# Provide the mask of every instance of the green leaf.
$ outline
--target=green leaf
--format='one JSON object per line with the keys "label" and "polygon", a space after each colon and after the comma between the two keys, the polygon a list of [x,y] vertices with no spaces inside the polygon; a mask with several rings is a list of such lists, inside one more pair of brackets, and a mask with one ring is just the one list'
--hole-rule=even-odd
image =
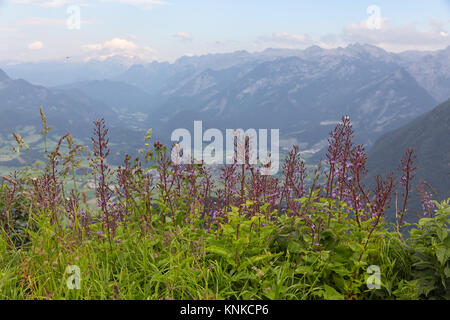
{"label": "green leaf", "polygon": [[312,267],[310,266],[305,266],[301,265],[303,266],[298,266],[295,271],[295,273],[306,274],[304,275],[313,274],[314,271]]}
{"label": "green leaf", "polygon": [[439,263],[440,262],[442,266],[443,265],[447,262],[450,250],[444,247],[440,247],[436,249],[436,255],[438,259]]}
{"label": "green leaf", "polygon": [[341,244],[336,247],[335,252],[333,259],[334,259],[339,262],[347,262],[351,258],[354,253],[354,251],[350,248],[347,246]]}
{"label": "green leaf", "polygon": [[424,226],[429,223],[433,221],[433,219],[431,218],[423,218],[419,220],[419,225],[423,227]]}
{"label": "green leaf", "polygon": [[229,258],[232,257],[233,253],[227,249],[222,247],[216,246],[210,246],[206,248],[206,251],[220,256],[225,258]]}
{"label": "green leaf", "polygon": [[255,263],[262,261],[266,259],[274,258],[283,254],[281,253],[274,254],[269,252],[269,253],[262,255],[260,255],[249,258],[250,262]]}
{"label": "green leaf", "polygon": [[294,253],[299,253],[303,251],[303,248],[301,244],[297,241],[291,241],[290,243],[289,241],[288,248],[289,252]]}
{"label": "green leaf", "polygon": [[240,247],[244,246],[249,242],[248,239],[248,238],[241,237],[237,240],[232,240],[232,243],[234,247]]}
{"label": "green leaf", "polygon": [[440,241],[445,242],[443,241],[447,238],[448,234],[448,231],[445,229],[440,229],[440,228],[436,230],[438,236],[440,240]]}
{"label": "green leaf", "polygon": [[324,299],[327,300],[344,300],[344,296],[337,291],[332,287],[325,284],[324,287],[325,290],[324,295]]}
{"label": "green leaf", "polygon": [[235,229],[230,225],[226,224],[222,226],[223,231],[225,235],[230,235],[235,234]]}
{"label": "green leaf", "polygon": [[445,267],[444,272],[445,276],[448,278],[450,278],[450,267]]}
{"label": "green leaf", "polygon": [[254,201],[250,200],[248,200],[245,202],[245,206],[249,207],[250,206],[254,205]]}

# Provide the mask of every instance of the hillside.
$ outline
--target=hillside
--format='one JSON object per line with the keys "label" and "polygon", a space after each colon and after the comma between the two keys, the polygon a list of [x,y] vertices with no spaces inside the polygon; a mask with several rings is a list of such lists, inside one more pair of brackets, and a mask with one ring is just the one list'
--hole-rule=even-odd
{"label": "hillside", "polygon": [[[22,155],[21,163],[39,159],[39,154],[43,151],[42,138],[39,133],[42,128],[40,113],[40,106],[46,115],[48,124],[51,128],[49,134],[49,144],[55,143],[64,133],[71,132],[77,138],[87,143],[91,135],[91,126],[93,121],[103,117],[111,127],[111,135],[117,143],[114,149],[113,158],[118,156],[117,152],[124,153],[128,150],[135,150],[142,138],[143,134],[131,129],[124,125],[111,107],[102,102],[85,95],[79,90],[56,90],[32,84],[22,79],[12,80],[5,72],[0,69],[0,129],[0,147],[1,153],[0,166],[18,166],[17,155],[12,153],[13,139],[11,132],[19,133],[31,147],[30,151]],[[117,161],[121,161],[121,157]]]}
{"label": "hillside", "polygon": [[433,110],[423,115],[394,131],[385,134],[378,140],[368,154],[368,165],[369,177],[377,173],[397,172],[397,176],[399,176],[397,168],[404,152],[409,148],[415,148],[417,157],[416,161],[417,167],[416,176],[413,188],[414,192],[411,199],[411,203],[410,207],[419,207],[419,199],[415,187],[420,180],[424,180],[436,190],[435,199],[447,199],[450,195],[450,99],[434,108]]}
{"label": "hillside", "polygon": [[151,97],[149,94],[138,88],[129,84],[121,82],[105,80],[95,80],[91,81],[85,81],[57,87],[58,89],[67,90],[79,90],[84,94],[98,101],[100,101],[121,112],[129,112],[146,111],[148,112],[151,106]]}

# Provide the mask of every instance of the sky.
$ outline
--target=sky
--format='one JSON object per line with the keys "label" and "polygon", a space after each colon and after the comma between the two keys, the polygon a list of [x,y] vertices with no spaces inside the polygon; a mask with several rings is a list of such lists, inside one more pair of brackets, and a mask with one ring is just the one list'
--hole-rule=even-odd
{"label": "sky", "polygon": [[388,51],[395,52],[410,50],[436,50],[445,48],[450,45],[450,0],[339,0],[132,0],[0,0],[0,61],[26,61],[59,60],[69,56],[80,60],[103,59],[117,55],[147,61],[173,61],[182,56],[198,55],[246,50],[250,52],[262,51],[268,48],[296,48],[301,49],[314,45],[326,48],[344,47],[353,43],[366,43],[376,45]]}

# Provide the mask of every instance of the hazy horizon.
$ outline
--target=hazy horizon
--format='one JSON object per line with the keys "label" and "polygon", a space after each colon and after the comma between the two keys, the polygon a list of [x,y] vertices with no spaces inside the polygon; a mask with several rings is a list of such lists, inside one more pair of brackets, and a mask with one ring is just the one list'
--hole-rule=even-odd
{"label": "hazy horizon", "polygon": [[414,52],[431,53],[446,50],[450,47],[450,45],[444,48],[432,50],[407,50],[396,52],[387,50],[378,46],[365,43],[354,42],[356,43],[350,43],[344,46],[339,46],[335,48],[325,48],[318,45],[312,45],[302,49],[294,49],[282,47],[269,47],[262,50],[257,50],[253,51],[244,49],[225,52],[211,52],[194,55],[185,55],[178,57],[173,61],[159,60],[145,60],[134,57],[128,57],[119,53],[102,59],[101,57],[95,57],[87,59],[78,59],[78,57],[69,56],[65,57],[45,59],[34,61],[20,61],[11,59],[7,60],[0,60],[0,63],[4,63],[6,65],[10,65],[26,63],[61,62],[70,59],[71,62],[82,63],[93,61],[98,61],[100,62],[117,59],[124,61],[128,59],[127,63],[123,63],[131,65],[145,63],[151,63],[155,62],[160,63],[167,62],[172,64],[183,58],[202,57],[212,55],[222,55],[233,54],[241,52],[251,54],[260,54],[272,50],[276,51],[277,50],[296,51],[301,52],[314,47],[319,47],[323,50],[327,50],[329,51],[337,49],[346,49],[353,46],[370,46],[378,48],[388,53],[399,54]]}
{"label": "hazy horizon", "polygon": [[446,48],[450,45],[450,1],[445,0],[421,1],[369,1],[347,2],[323,1],[316,3],[309,1],[290,1],[264,2],[252,0],[238,3],[234,1],[220,2],[200,1],[116,0],[77,1],[71,0],[0,0],[0,61],[12,61],[25,62],[64,59],[68,57],[79,60],[104,59],[115,56],[121,56],[144,61],[165,61],[172,62],[183,56],[198,56],[213,53],[228,53],[237,51],[260,52],[268,48],[303,49],[315,45],[325,48],[336,48],[358,43],[375,45],[387,51],[396,53],[410,50],[433,51]]}

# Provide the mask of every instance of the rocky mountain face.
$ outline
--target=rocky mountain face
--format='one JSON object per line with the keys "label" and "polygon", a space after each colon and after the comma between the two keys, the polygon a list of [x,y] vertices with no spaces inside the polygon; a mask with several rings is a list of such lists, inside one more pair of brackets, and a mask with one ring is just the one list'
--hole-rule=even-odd
{"label": "rocky mountain face", "polygon": [[432,52],[414,51],[409,51],[396,54],[388,52],[375,46],[362,44],[353,44],[345,48],[323,49],[317,46],[313,46],[304,50],[286,49],[268,49],[262,52],[250,53],[246,51],[239,51],[221,54],[210,54],[201,56],[183,57],[172,63],[162,62],[144,63],[140,60],[135,58],[115,56],[101,61],[95,59],[85,62],[68,57],[59,61],[51,61],[31,63],[24,63],[0,62],[0,67],[4,70],[13,78],[23,78],[32,83],[47,86],[58,86],[76,82],[99,80],[110,80],[123,81],[136,86],[152,94],[160,91],[164,86],[191,75],[208,69],[215,70],[224,70],[234,66],[252,63],[256,64],[274,60],[279,58],[298,57],[309,61],[320,60],[333,60],[339,57],[358,58],[366,57],[384,62],[392,62],[402,66],[437,102],[442,102],[450,98],[450,47]]}
{"label": "rocky mountain face", "polygon": [[450,97],[450,87],[448,83],[450,76],[450,47],[433,52],[409,51],[397,54],[388,52],[375,46],[369,45],[353,44],[345,48],[323,49],[317,46],[313,46],[304,50],[286,49],[268,49],[262,52],[250,53],[244,51],[222,54],[213,54],[191,57],[182,57],[172,64],[154,62],[150,64],[134,66],[116,78],[127,81],[132,81],[134,85],[142,85],[147,90],[155,91],[155,84],[144,80],[157,79],[160,84],[168,80],[175,74],[202,72],[207,69],[216,70],[221,70],[248,63],[260,63],[280,58],[297,57],[310,61],[332,61],[341,57],[360,59],[366,58],[386,62],[395,63],[405,68],[421,86],[425,88],[438,102],[442,102]]}
{"label": "rocky mountain face", "polygon": [[[229,128],[280,128],[282,146],[288,148],[294,143],[300,145],[302,151],[321,156],[326,145],[328,133],[342,115],[350,115],[357,135],[357,141],[370,148],[382,134],[396,129],[429,110],[443,99],[450,97],[449,49],[432,52],[406,52],[399,54],[389,53],[375,46],[354,44],[345,48],[325,49],[315,46],[304,50],[270,49],[256,53],[249,53],[245,51],[180,58],[175,63],[157,62],[128,65],[119,60],[93,61],[83,64],[66,61],[60,76],[55,71],[61,63],[51,66],[47,63],[9,65],[7,70],[14,76],[28,73],[36,83],[43,82],[59,86],[51,90],[21,82],[26,93],[24,100],[34,104],[48,106],[55,105],[54,98],[64,108],[84,111],[67,114],[67,119],[73,122],[75,117],[83,119],[88,115],[95,117],[107,114],[119,121],[119,126],[130,127],[134,121],[137,128],[144,129],[152,127],[162,140],[168,141],[172,130],[176,128],[192,129],[193,120],[203,120],[204,127]],[[17,103],[23,102],[21,95],[17,95]],[[25,111],[26,102],[20,108]],[[77,79],[69,84],[68,79]],[[66,104],[61,102],[70,99]]]}
{"label": "rocky mountain face", "polygon": [[[395,56],[376,47],[355,45],[344,49],[325,50],[318,47],[312,47],[306,50],[269,50],[253,55],[254,59],[250,59],[251,55],[240,52],[226,55],[196,57],[190,65],[188,57],[173,64],[151,64],[147,66],[134,66],[122,75],[124,82],[133,79],[133,85],[152,87],[152,83],[158,83],[150,91],[154,96],[151,121],[147,125],[158,128],[168,138],[172,130],[180,127],[190,129],[194,120],[203,120],[205,127],[228,128],[279,128],[283,145],[287,147],[294,143],[299,144],[302,150],[316,153],[325,147],[328,133],[342,115],[349,115],[354,123],[358,141],[370,147],[380,135],[387,131],[395,129],[432,108],[437,102],[405,68],[395,61]],[[222,68],[212,68],[214,57]]]}
{"label": "rocky mountain face", "polygon": [[433,52],[407,52],[398,55],[398,63],[404,67],[418,82],[425,89],[439,102],[443,102],[450,97],[450,47],[445,48],[447,49]]}

